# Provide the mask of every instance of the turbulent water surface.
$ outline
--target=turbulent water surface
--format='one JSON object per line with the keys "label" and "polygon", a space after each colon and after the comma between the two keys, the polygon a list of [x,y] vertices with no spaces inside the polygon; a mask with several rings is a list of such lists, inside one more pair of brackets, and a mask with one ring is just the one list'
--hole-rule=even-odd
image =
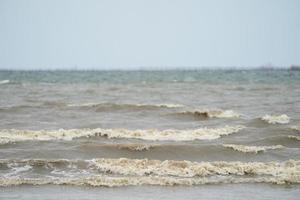
{"label": "turbulent water surface", "polygon": [[[258,184],[270,191],[269,195],[278,197],[288,190],[294,195],[285,196],[294,199],[299,196],[300,172],[300,72],[291,70],[206,70],[192,71],[174,70],[167,71],[0,71],[0,186],[6,195],[10,195],[8,188],[25,185],[42,190],[51,191],[66,185],[74,189],[93,186],[104,190],[102,186],[119,188],[119,192],[124,192],[121,186],[139,186],[134,188],[132,194],[138,190],[144,191],[161,192],[169,190],[161,187],[178,185],[183,187],[193,186],[185,191],[192,196],[203,190],[211,191],[228,192],[227,185],[237,190],[247,184],[250,190]],[[276,191],[265,185],[276,185]]]}

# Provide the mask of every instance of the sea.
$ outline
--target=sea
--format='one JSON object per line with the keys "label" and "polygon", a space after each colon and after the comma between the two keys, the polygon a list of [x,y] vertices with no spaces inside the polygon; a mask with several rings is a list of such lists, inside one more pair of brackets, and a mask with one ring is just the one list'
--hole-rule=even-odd
{"label": "sea", "polygon": [[178,69],[176,70],[114,70],[110,71],[84,70],[21,71],[5,70],[0,71],[0,199],[175,199],[299,199],[300,195],[300,71],[291,69],[205,69],[191,70]]}

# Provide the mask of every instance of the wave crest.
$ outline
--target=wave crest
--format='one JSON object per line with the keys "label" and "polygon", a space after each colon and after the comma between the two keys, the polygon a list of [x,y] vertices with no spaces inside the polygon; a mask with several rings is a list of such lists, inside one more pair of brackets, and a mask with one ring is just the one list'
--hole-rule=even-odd
{"label": "wave crest", "polygon": [[0,130],[0,144],[6,144],[15,142],[26,141],[40,141],[63,140],[70,140],[83,137],[104,136],[110,138],[138,139],[147,140],[157,140],[163,141],[167,140],[174,141],[180,141],[203,140],[210,140],[219,138],[222,136],[232,134],[237,132],[245,128],[244,126],[226,126],[222,128],[203,128],[192,130],[161,130],[163,131],[155,130],[139,130],[117,129],[103,129],[99,128],[95,129],[74,129],[66,130],[62,129],[49,131],[43,130],[38,131],[18,130],[13,129],[5,130]]}
{"label": "wave crest", "polygon": [[27,141],[41,141],[62,140],[70,140],[82,137],[88,137],[93,136],[97,133],[98,129],[74,129],[66,130],[62,129],[49,131],[45,130],[34,131],[26,130],[5,129],[0,131],[0,144],[7,144],[16,142]]}
{"label": "wave crest", "polygon": [[281,149],[285,147],[281,145],[267,146],[247,146],[243,145],[229,144],[224,144],[223,146],[227,148],[230,148],[236,151],[242,152],[245,153],[255,153],[264,152],[268,150]]}
{"label": "wave crest", "polygon": [[214,110],[205,109],[201,110],[187,111],[179,112],[179,114],[190,115],[202,117],[211,118],[239,118],[240,116],[240,114],[235,112],[236,111],[230,110]]}
{"label": "wave crest", "polygon": [[105,145],[105,146],[117,148],[121,150],[138,151],[147,151],[153,148],[158,145],[142,144],[112,144],[108,145]]}
{"label": "wave crest", "polygon": [[300,126],[294,126],[290,127],[292,130],[299,131],[300,133]]}
{"label": "wave crest", "polygon": [[10,80],[1,80],[0,83],[0,85],[6,84],[10,83]]}
{"label": "wave crest", "polygon": [[287,137],[291,139],[299,140],[300,142],[300,136],[288,135]]}
{"label": "wave crest", "polygon": [[109,103],[104,102],[102,103],[88,103],[74,104],[70,104],[66,105],[69,107],[88,108],[96,108],[98,112],[99,111],[116,110],[124,109],[135,110],[146,109],[150,109],[168,108],[172,109],[173,108],[179,108],[184,107],[184,105],[178,104],[127,104]]}
{"label": "wave crest", "polygon": [[167,141],[165,140],[174,141],[181,141],[204,140],[210,140],[220,138],[221,136],[228,135],[235,133],[245,128],[244,126],[226,126],[222,128],[203,128],[192,130],[174,130],[172,129],[160,131],[158,130],[135,130],[133,131],[125,129],[107,129],[102,131],[99,135],[106,136],[109,138],[118,138],[135,139],[152,140]]}
{"label": "wave crest", "polygon": [[290,117],[289,117],[285,114],[281,115],[266,115],[261,118],[264,122],[265,121],[270,124],[288,124],[290,121]]}
{"label": "wave crest", "polygon": [[165,177],[156,176],[138,177],[113,177],[96,175],[91,177],[83,178],[22,178],[0,178],[0,187],[16,186],[21,185],[64,185],[81,186],[104,187],[110,187],[133,186],[149,185],[162,186],[176,186],[180,185],[185,186],[190,186],[210,184],[227,184],[250,183],[266,183],[282,185],[285,184],[299,184],[299,179],[296,177],[258,177],[242,178],[224,177],[220,176],[216,178],[208,178],[204,177],[198,178],[187,178]]}
{"label": "wave crest", "polygon": [[[6,169],[1,172],[0,182],[0,186],[6,186],[26,184],[38,185],[51,184],[87,185],[96,186],[107,186],[111,187],[116,186],[139,185],[194,185],[214,183],[256,183],[260,182],[281,184],[300,183],[300,161],[291,160],[283,162],[226,162],[222,161],[208,162],[198,162],[171,160],[167,160],[129,159],[125,158],[115,159],[103,159],[82,160],[0,160],[1,167]],[[27,169],[13,174],[10,172],[15,172],[22,168]]]}

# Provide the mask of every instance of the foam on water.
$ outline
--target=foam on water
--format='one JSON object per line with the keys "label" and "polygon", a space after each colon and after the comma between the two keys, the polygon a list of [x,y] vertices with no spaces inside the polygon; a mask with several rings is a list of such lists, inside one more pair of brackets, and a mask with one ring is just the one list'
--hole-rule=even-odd
{"label": "foam on water", "polygon": [[[1,157],[6,160],[0,160],[0,185],[5,186],[27,184],[37,185],[48,184],[88,185],[97,186],[158,185],[188,185],[230,183],[257,183],[300,184],[299,159],[299,112],[295,108],[299,107],[299,82],[300,73],[288,70],[240,70],[227,71],[213,70],[203,71],[199,70],[185,71],[176,70],[166,71],[111,72],[83,71],[9,71],[0,72],[0,137]],[[58,129],[63,127],[74,127],[79,129]],[[246,130],[237,124],[250,126]],[[40,158],[23,160],[22,158]],[[270,125],[272,124],[289,124],[287,125]]]}
{"label": "foam on water", "polygon": [[153,148],[158,145],[142,144],[108,144],[103,146],[117,148],[122,150],[137,151],[147,151]]}
{"label": "foam on water", "polygon": [[292,177],[288,178],[284,177],[270,177],[240,178],[224,177],[220,176],[216,178],[208,178],[204,177],[198,178],[187,178],[165,177],[156,176],[140,177],[112,177],[96,175],[91,177],[83,178],[23,178],[0,178],[0,186],[5,187],[11,186],[26,185],[50,185],[48,184],[57,185],[86,186],[101,187],[109,187],[132,186],[148,185],[169,186],[179,186],[177,185],[189,186],[209,184],[227,184],[250,183],[257,183],[284,184],[299,184],[299,180]]}
{"label": "foam on water", "polygon": [[97,132],[98,129],[74,129],[66,130],[62,129],[49,131],[43,130],[35,131],[25,130],[5,129],[0,131],[0,144],[5,144],[24,141],[40,141],[61,140],[70,140],[82,137],[87,137],[94,136]]}
{"label": "foam on water", "polygon": [[132,159],[122,158],[120,159],[93,159],[92,161],[99,170],[104,171],[108,171],[117,174],[134,176],[151,175],[168,176],[187,177],[191,177],[221,175],[227,176],[238,175],[242,176],[245,175],[286,175],[290,173],[296,175],[300,175],[300,161],[290,161],[282,163],[271,162],[267,163],[257,162],[246,163],[240,162],[225,162],[221,161],[213,162],[199,162],[183,161],[169,160],[161,161],[157,160],[139,159]]}
{"label": "foam on water", "polygon": [[10,80],[0,80],[0,85],[6,84],[10,83]]}
{"label": "foam on water", "polygon": [[66,105],[69,107],[107,107],[124,108],[145,108],[143,109],[152,108],[179,108],[184,107],[184,105],[178,104],[164,103],[166,104],[122,104],[112,103],[108,103],[102,102],[104,103],[88,103],[70,104]]}
{"label": "foam on water", "polygon": [[101,131],[98,135],[105,136],[109,138],[118,138],[137,139],[150,140],[154,140],[167,141],[165,140],[174,141],[181,141],[204,140],[210,140],[219,138],[222,136],[229,135],[237,132],[245,128],[244,126],[226,126],[222,128],[202,128],[190,130],[173,130],[173,129],[158,131],[160,130],[133,130],[135,131],[124,129],[106,129]]}
{"label": "foam on water", "polygon": [[8,130],[5,129],[0,131],[0,144],[4,144],[23,141],[39,141],[62,140],[70,140],[83,137],[102,136],[110,138],[142,139],[143,140],[158,140],[165,141],[163,140],[178,141],[205,140],[210,140],[219,138],[222,136],[232,134],[237,132],[245,128],[244,126],[226,126],[222,128],[203,128],[191,130],[172,130],[174,129],[166,130],[139,130],[117,129],[103,129],[99,128],[95,129],[72,129],[66,130],[62,129],[49,131],[45,130],[35,131],[10,129]]}
{"label": "foam on water", "polygon": [[184,114],[188,115],[201,116],[211,118],[239,118],[240,116],[240,114],[235,112],[236,111],[230,110],[220,110],[202,109],[196,109],[198,110],[188,111],[179,112],[179,114]]}
{"label": "foam on water", "polygon": [[283,115],[266,115],[261,118],[264,122],[265,121],[270,124],[288,124],[290,121],[290,117],[289,117],[285,114],[281,114]]}
{"label": "foam on water", "polygon": [[[82,160],[0,160],[1,166],[9,169],[1,173],[0,180],[0,186],[6,186],[26,184],[38,185],[49,184],[87,185],[96,186],[107,186],[111,187],[116,186],[139,185],[191,185],[206,184],[229,183],[264,183],[287,184],[300,183],[300,161],[292,160],[281,162],[224,162],[220,161],[214,162],[198,162],[167,160],[129,159],[125,158],[115,159],[104,159]],[[11,171],[16,171],[18,167],[25,170],[12,174]],[[27,169],[34,170],[32,175]],[[52,173],[53,171],[61,173]]]}
{"label": "foam on water", "polygon": [[255,153],[264,152],[268,150],[281,149],[285,147],[281,145],[267,146],[247,146],[243,145],[229,144],[224,144],[223,146],[227,148],[230,148],[236,151],[242,152],[245,153]]}
{"label": "foam on water", "polygon": [[300,136],[288,135],[287,137],[291,139],[300,140]]}
{"label": "foam on water", "polygon": [[300,126],[294,126],[290,127],[292,130],[295,130],[300,132]]}

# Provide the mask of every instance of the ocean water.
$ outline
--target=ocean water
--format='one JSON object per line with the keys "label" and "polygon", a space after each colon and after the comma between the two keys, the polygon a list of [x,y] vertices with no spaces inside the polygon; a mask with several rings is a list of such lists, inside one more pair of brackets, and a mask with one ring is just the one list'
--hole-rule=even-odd
{"label": "ocean water", "polygon": [[[45,193],[50,198],[94,199],[98,197],[118,199],[128,197],[151,199],[156,197],[178,199],[184,197],[213,199],[217,198],[230,199],[298,199],[300,191],[300,71],[292,70],[256,70],[178,70],[156,71],[0,71],[0,197],[7,199],[41,199]],[[57,192],[66,191],[63,196],[57,196]],[[254,195],[255,191],[261,192]]]}

